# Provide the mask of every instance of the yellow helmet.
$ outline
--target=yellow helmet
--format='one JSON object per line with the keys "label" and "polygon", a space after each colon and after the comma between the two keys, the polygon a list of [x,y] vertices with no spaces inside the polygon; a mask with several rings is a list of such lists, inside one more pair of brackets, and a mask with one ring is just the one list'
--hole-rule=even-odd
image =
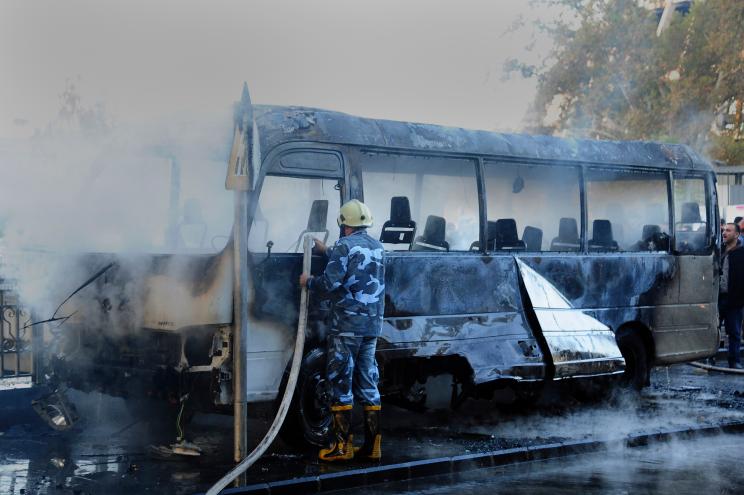
{"label": "yellow helmet", "polygon": [[371,227],[373,224],[373,217],[369,208],[363,203],[355,199],[354,199],[341,206],[337,220],[338,226],[359,227]]}

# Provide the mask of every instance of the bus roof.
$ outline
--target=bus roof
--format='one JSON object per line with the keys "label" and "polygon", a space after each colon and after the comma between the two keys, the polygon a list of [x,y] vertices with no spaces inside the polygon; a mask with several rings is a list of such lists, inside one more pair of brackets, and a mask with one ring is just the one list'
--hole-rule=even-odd
{"label": "bus roof", "polygon": [[254,109],[260,137],[262,153],[265,157],[274,147],[287,142],[298,141],[356,145],[364,147],[439,153],[448,153],[526,159],[533,161],[595,163],[669,169],[698,170],[711,170],[710,164],[686,145],[633,141],[607,141],[559,138],[550,136],[500,133],[417,123],[382,120],[358,117],[339,112],[310,108],[255,105]]}

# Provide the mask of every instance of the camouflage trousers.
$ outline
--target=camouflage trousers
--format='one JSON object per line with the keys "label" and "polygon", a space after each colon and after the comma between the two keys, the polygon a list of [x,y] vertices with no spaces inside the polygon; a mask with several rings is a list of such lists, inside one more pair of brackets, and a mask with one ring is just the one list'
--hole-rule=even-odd
{"label": "camouflage trousers", "polygon": [[380,405],[380,396],[377,385],[379,380],[379,373],[375,356],[377,337],[364,337],[345,334],[330,333],[327,338],[327,356],[326,375],[328,382],[332,405],[352,405],[355,398],[358,403],[365,405]]}

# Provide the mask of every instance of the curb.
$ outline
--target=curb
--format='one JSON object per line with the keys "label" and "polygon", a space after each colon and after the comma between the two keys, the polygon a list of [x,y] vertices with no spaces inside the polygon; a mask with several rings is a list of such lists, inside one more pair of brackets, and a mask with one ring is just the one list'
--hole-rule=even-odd
{"label": "curb", "polygon": [[612,446],[633,448],[674,439],[685,439],[715,435],[723,433],[737,434],[744,433],[744,421],[726,423],[722,425],[660,430],[602,441],[584,440],[547,444],[479,453],[414,461],[356,469],[334,473],[255,484],[222,490],[221,494],[232,495],[317,493],[326,491],[351,488],[403,480],[507,465],[538,460],[543,460],[606,450]]}

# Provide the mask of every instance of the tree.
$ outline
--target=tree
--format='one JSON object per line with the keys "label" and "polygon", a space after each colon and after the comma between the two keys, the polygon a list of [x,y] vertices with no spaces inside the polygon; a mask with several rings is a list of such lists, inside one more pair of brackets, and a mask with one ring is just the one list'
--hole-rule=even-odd
{"label": "tree", "polygon": [[528,122],[532,130],[545,133],[604,139],[638,139],[683,142],[708,153],[711,157],[733,163],[744,163],[744,123],[740,117],[744,95],[744,3],[739,0],[696,0],[687,15],[676,13],[669,28],[656,37],[658,18],[646,4],[632,0],[538,0],[538,4],[561,4],[569,15],[547,26],[555,40],[555,47],[544,67],[527,70],[518,64],[512,65],[525,73],[533,73],[539,78],[538,93]]}

